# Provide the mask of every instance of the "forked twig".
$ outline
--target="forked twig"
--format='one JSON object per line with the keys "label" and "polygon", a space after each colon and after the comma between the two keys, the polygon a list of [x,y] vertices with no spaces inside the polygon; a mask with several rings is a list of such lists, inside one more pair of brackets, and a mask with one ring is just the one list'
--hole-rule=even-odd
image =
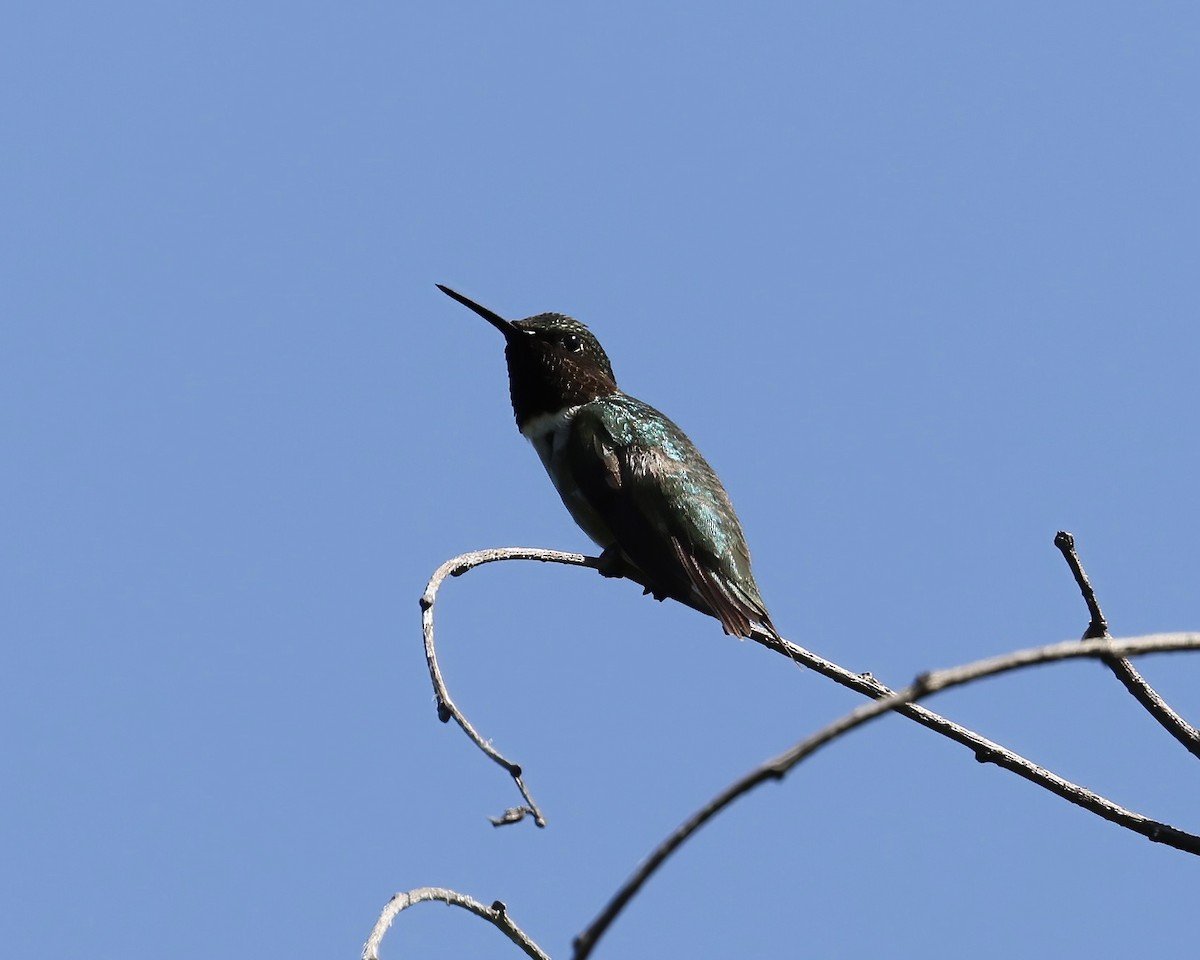
{"label": "forked twig", "polygon": [[[1147,682],[1128,659],[1119,657],[1102,657],[1103,661],[1131,694],[1159,724],[1194,756],[1200,759],[1200,732],[1175,711]],[[1077,554],[1073,535],[1065,531],[1059,531],[1054,538],[1054,544],[1059,549],[1071,570],[1089,612],[1089,625],[1083,636],[1084,640],[1109,636],[1108,627],[1089,579]]]}

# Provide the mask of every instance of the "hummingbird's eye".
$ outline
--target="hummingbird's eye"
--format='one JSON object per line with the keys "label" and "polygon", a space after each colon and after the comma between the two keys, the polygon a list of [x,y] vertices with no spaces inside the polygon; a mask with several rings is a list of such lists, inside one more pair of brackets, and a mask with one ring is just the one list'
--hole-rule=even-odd
{"label": "hummingbird's eye", "polygon": [[583,344],[581,338],[576,334],[572,333],[568,333],[563,335],[561,342],[566,349],[572,352],[577,353],[582,351]]}

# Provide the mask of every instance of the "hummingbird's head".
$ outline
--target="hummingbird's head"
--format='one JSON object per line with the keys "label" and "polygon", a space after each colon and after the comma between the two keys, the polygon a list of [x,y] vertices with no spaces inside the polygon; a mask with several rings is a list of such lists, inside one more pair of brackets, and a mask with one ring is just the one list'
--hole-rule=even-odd
{"label": "hummingbird's head", "polygon": [[561,314],[543,313],[513,323],[446,287],[438,285],[442,291],[484,318],[504,334],[512,403],[519,428],[523,428],[534,417],[544,414],[554,414],[566,408],[619,392],[609,359],[597,339],[583,323]]}

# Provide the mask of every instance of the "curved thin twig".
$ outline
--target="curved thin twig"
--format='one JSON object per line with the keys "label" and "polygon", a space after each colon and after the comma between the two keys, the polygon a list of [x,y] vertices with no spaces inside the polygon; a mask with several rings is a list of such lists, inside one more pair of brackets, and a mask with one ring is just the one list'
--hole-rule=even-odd
{"label": "curved thin twig", "polygon": [[[574,553],[536,548],[507,547],[479,550],[457,556],[443,563],[433,574],[420,601],[425,653],[434,690],[439,720],[446,722],[453,718],[477,747],[512,776],[525,802],[522,806],[507,809],[501,816],[489,818],[495,827],[518,822],[529,814],[538,827],[545,827],[547,821],[524,784],[521,765],[507,759],[479,734],[451,697],[441,673],[437,659],[434,638],[434,609],[438,591],[446,577],[458,577],[480,565],[503,560],[533,560],[588,567],[599,570],[603,575],[611,577],[610,568],[601,559]],[[620,576],[642,586],[647,593],[651,590],[634,569],[626,567],[621,570]]]}
{"label": "curved thin twig", "polygon": [[[1141,675],[1127,658],[1103,657],[1103,661],[1131,694],[1157,722],[1195,757],[1200,758],[1200,732],[1173,709]],[[1055,537],[1054,542],[1069,566],[1089,612],[1090,622],[1083,636],[1084,640],[1109,637],[1108,627],[1089,579],[1077,554],[1073,534],[1060,530]]]}
{"label": "curved thin twig", "polygon": [[453,718],[477,747],[511,775],[525,801],[523,806],[509,809],[499,817],[490,819],[495,826],[521,821],[527,810],[538,827],[546,827],[545,818],[524,783],[521,765],[507,759],[479,734],[450,696],[437,660],[434,638],[434,609],[438,591],[447,576],[457,577],[480,565],[500,560],[515,559],[554,560],[565,563],[586,565],[590,558],[580,555],[519,548],[503,548],[477,551],[455,557],[441,565],[432,576],[420,601],[425,652],[436,699],[438,717],[443,723]]}
{"label": "curved thin twig", "polygon": [[504,903],[496,900],[490,908],[468,896],[445,888],[426,887],[395,894],[384,908],[364,946],[361,956],[363,960],[379,960],[379,947],[384,936],[398,914],[416,903],[428,901],[440,901],[448,905],[461,907],[493,924],[527,955],[535,960],[550,960],[549,956],[540,949],[509,917]]}
{"label": "curved thin twig", "polygon": [[[1039,664],[1080,657],[1123,657],[1133,654],[1200,649],[1200,632],[1156,635],[1120,640],[1101,638],[1026,649],[956,667],[922,674],[907,688],[869,704],[865,704],[758,767],[720,793],[684,823],[651,854],[611,900],[598,917],[575,940],[574,960],[586,960],[600,937],[648,879],[697,830],[728,805],[763,782],[782,779],[792,768],[827,744],[884,713],[934,693],[986,677]],[[1200,837],[1166,825],[1143,819],[1140,829],[1130,826],[1153,841],[1165,843],[1192,854],[1200,856]]]}

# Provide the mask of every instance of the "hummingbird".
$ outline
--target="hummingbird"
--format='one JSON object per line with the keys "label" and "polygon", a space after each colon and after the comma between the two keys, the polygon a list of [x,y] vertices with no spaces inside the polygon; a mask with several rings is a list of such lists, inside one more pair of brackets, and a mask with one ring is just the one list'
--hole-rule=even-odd
{"label": "hummingbird", "polygon": [[743,530],[720,479],[685,433],[661,411],[619,390],[609,358],[586,325],[561,313],[543,313],[512,322],[440,283],[438,289],[488,321],[504,335],[511,401],[518,429],[532,443],[563,502],[578,526],[602,549],[600,572],[616,577],[631,566],[648,593],[660,600],[670,597],[719,619],[726,634],[747,637],[756,626],[778,637],[753,576]]}

